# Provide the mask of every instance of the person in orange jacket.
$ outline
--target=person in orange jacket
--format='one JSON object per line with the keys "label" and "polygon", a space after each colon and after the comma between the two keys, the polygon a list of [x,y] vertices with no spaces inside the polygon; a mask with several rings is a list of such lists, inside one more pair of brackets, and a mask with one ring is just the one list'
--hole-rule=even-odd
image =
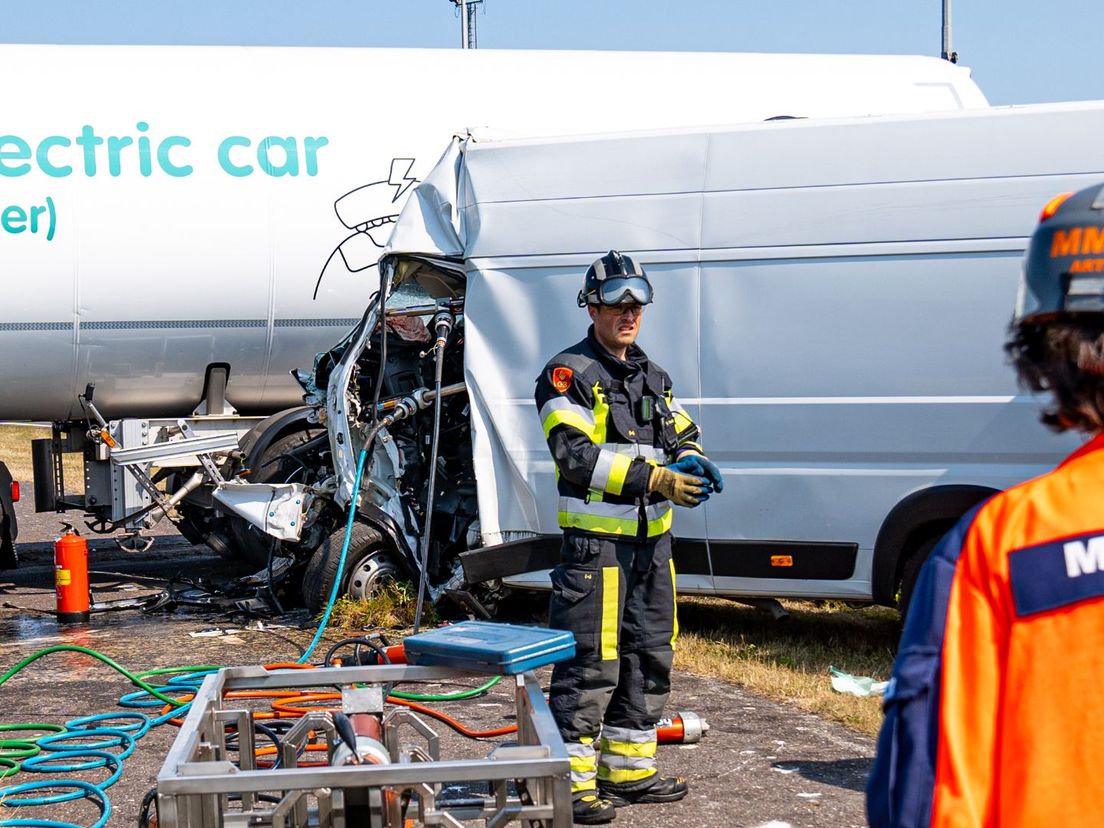
{"label": "person in orange jacket", "polygon": [[918,578],[884,703],[885,717],[867,790],[867,814],[872,826],[1037,826],[1096,825],[1104,821],[1104,578],[1104,184],[1050,201],[1030,242],[1007,350],[1023,386],[1052,397],[1041,421],[1055,431],[1079,430],[1092,437],[1053,471],[1000,493],[966,514],[933,551]]}

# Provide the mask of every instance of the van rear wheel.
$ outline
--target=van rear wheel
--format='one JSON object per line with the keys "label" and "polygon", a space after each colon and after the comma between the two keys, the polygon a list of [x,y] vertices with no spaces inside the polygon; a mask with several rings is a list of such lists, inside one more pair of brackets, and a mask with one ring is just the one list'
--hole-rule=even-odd
{"label": "van rear wheel", "polygon": [[934,527],[917,542],[903,565],[897,601],[899,612],[903,622],[907,614],[920,571],[934,548],[949,528],[948,526]]}
{"label": "van rear wheel", "polygon": [[304,604],[315,613],[325,607],[329,599],[335,580],[339,579],[338,597],[345,595],[359,599],[369,598],[384,582],[400,578],[401,572],[396,555],[380,532],[367,524],[357,522],[353,525],[344,567],[338,574],[338,565],[345,536],[345,528],[341,527],[330,535],[313,554],[304,572],[302,591]]}

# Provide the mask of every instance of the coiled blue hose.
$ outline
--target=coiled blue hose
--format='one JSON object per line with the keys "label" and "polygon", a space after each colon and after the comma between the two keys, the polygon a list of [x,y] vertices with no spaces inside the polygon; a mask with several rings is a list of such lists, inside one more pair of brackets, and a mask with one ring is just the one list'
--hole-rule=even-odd
{"label": "coiled blue hose", "polygon": [[[17,795],[46,789],[65,788],[73,788],[80,792],[69,799],[85,797],[90,799],[100,807],[100,818],[89,828],[104,828],[110,818],[112,809],[109,799],[101,788],[93,784],[77,780],[52,780],[41,782],[31,782],[0,789],[0,796],[7,807],[22,807],[52,804],[56,801],[49,797],[17,797]],[[48,820],[24,819],[0,820],[0,826],[16,828],[16,826],[41,826],[41,828],[83,828],[72,823]]]}

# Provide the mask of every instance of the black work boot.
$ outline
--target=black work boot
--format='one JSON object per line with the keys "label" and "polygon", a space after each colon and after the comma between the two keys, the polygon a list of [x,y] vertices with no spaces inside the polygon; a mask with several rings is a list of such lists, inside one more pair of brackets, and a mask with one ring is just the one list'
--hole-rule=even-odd
{"label": "black work boot", "polygon": [[682,777],[657,777],[654,783],[647,787],[634,790],[624,790],[615,786],[599,784],[599,794],[610,802],[615,807],[621,807],[633,804],[650,803],[663,803],[674,802],[682,799],[688,794],[688,784]]}
{"label": "black work boot", "polygon": [[614,805],[607,799],[592,790],[576,793],[573,799],[573,823],[586,825],[607,823],[612,821],[616,816]]}

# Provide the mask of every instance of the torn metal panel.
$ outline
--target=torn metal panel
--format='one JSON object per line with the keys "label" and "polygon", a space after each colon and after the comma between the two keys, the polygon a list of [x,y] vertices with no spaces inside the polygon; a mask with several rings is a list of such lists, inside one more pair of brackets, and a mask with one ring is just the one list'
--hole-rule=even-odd
{"label": "torn metal panel", "polygon": [[314,496],[304,485],[298,483],[282,484],[259,484],[230,481],[220,485],[213,494],[215,500],[265,533],[280,540],[297,541],[301,534],[304,514]]}

